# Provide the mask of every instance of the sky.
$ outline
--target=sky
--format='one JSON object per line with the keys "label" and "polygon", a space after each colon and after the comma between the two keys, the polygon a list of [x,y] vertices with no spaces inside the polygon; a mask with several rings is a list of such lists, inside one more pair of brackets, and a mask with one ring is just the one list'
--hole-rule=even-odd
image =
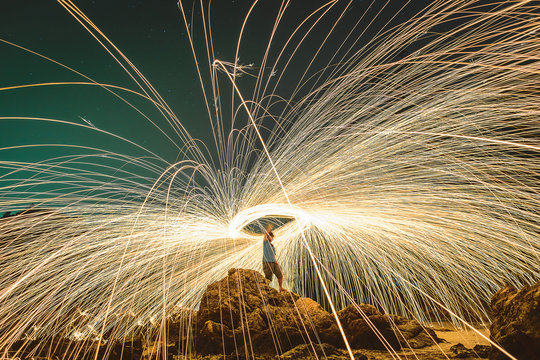
{"label": "sky", "polygon": [[[191,135],[208,145],[211,156],[215,155],[212,133],[183,19],[176,0],[73,0],[76,4],[137,67],[153,85]],[[94,127],[120,136],[148,149],[170,163],[178,159],[178,148],[182,143],[152,104],[134,95],[124,92],[118,92],[151,119],[159,129],[125,103],[97,86],[61,85],[0,91],[0,116],[46,118]],[[115,61],[57,1],[2,0],[0,15],[0,39],[23,47],[59,62],[99,82],[138,90],[137,86]],[[89,152],[80,147],[89,147],[136,156],[144,154],[136,146],[90,129],[58,123],[17,119],[2,119],[0,135],[1,160],[35,162],[59,156]],[[350,41],[358,39],[357,34],[366,30],[363,37],[355,46],[360,46],[396,13],[398,1],[392,0],[379,17],[375,17],[383,2],[356,0],[345,14],[313,64],[309,74],[313,74],[328,64],[337,49],[349,50]],[[80,76],[56,64],[4,42],[0,44],[0,87],[55,82],[87,81]],[[242,22],[252,2],[247,0],[221,0],[212,2],[211,14],[215,58],[234,63],[235,49]],[[240,51],[240,64],[254,64],[253,74],[257,72],[271,35],[279,1],[262,0],[255,8],[248,22]],[[340,2],[306,39],[289,66],[277,90],[278,94],[287,99],[299,81],[299,77],[308,65],[347,2]],[[307,5],[305,1],[293,1],[274,37],[274,44],[283,44],[298,23],[326,1],[314,0]],[[185,0],[182,3],[188,14],[197,53],[208,92],[209,86],[201,14],[196,2]],[[423,7],[426,1],[416,1],[400,13],[395,22],[402,21]],[[254,78],[246,77],[237,82],[248,100],[254,85]],[[222,74],[219,79],[222,98],[230,98],[231,86]],[[75,145],[79,147],[52,146],[4,150],[8,147],[31,144]],[[367,14],[347,43],[343,41],[363,14]],[[270,64],[281,47],[277,46],[271,49]],[[175,143],[169,142],[160,130],[169,134]],[[293,53],[290,46],[285,53],[285,60]],[[374,18],[371,28],[365,29]],[[0,175],[10,170],[3,168]]]}
{"label": "sky", "polygon": [[[187,37],[178,8],[174,1],[82,1],[76,3],[132,61],[147,77],[183,121],[197,137],[205,137],[207,119],[201,119],[200,109],[203,104],[190,50],[187,46]],[[114,60],[86,31],[82,26],[54,1],[33,2],[29,1],[3,1],[3,7],[9,10],[1,12],[0,29],[1,38],[40,53],[85,74],[98,82],[123,86],[137,91],[136,86]],[[160,145],[162,140],[159,132],[154,131],[140,115],[102,89],[85,86],[57,86],[35,89],[28,89],[4,92],[0,98],[2,116],[31,116],[46,117],[84,124],[83,118],[99,128],[127,137],[144,146],[155,146],[162,154],[172,150]],[[3,43],[1,47],[2,54],[0,79],[2,86],[61,81],[86,81],[79,76],[45,60]],[[41,142],[80,144],[81,137],[90,133],[63,126],[40,125],[19,122],[10,126],[11,132],[2,132],[2,145]],[[132,96],[127,100],[134,101],[153,119],[159,118],[150,105]],[[103,146],[112,139],[93,139]],[[121,147],[114,150],[128,150]]]}

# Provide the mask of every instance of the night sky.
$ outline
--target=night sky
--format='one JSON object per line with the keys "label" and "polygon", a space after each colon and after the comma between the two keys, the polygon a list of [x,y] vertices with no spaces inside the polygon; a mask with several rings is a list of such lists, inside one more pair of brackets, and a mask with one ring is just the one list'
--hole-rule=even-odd
{"label": "night sky", "polygon": [[[175,1],[82,1],[76,3],[133,62],[151,82],[194,136],[204,138],[207,130],[208,121],[204,116],[201,93],[180,12]],[[0,33],[2,38],[47,56],[81,72],[99,82],[127,87],[134,90],[138,90],[134,83],[105,51],[67,11],[54,1],[28,1],[10,0],[3,2],[2,9],[9,9],[0,13]],[[148,125],[147,121],[126,105],[102,89],[88,86],[57,86],[3,92],[0,96],[0,107],[2,116],[27,116],[46,117],[84,124],[82,117],[97,127],[126,137],[144,146],[149,146],[164,156],[174,149],[166,146],[161,134]],[[90,139],[92,132],[75,129],[71,127],[18,121],[2,125],[1,146],[41,143],[55,143],[92,144],[97,147],[105,147],[114,151],[127,152],[134,150],[115,143],[119,141],[102,136]],[[7,45],[1,44],[1,86],[63,81],[86,81],[79,76],[36,56]],[[135,96],[126,95],[127,100],[131,101],[154,120],[159,121],[160,116],[147,101],[142,101]]]}
{"label": "night sky", "polygon": [[[185,27],[176,0],[81,0],[74,2],[127,56],[151,82],[193,137],[201,139],[214,151],[210,126]],[[55,1],[3,0],[0,13],[0,38],[24,47],[60,62],[100,82],[138,90],[136,85],[112,58],[62,6]],[[146,120],[123,102],[96,86],[69,86],[63,85],[0,91],[0,117],[33,117],[48,118],[93,126],[122,136],[149,149],[170,162],[177,160],[178,150]],[[134,147],[116,139],[92,131],[71,126],[22,120],[1,120],[0,147],[32,144],[62,144],[88,146],[136,156],[143,154]],[[5,43],[0,43],[0,87],[62,81],[87,81],[81,77],[46,60]],[[215,56],[221,60],[234,62],[234,52],[241,25],[252,1],[219,0],[213,2],[211,13]],[[341,51],[351,50],[351,43],[373,18],[385,1],[372,6],[370,1],[357,0],[346,13],[312,66],[311,75],[323,68],[342,44]],[[256,8],[248,23],[240,54],[240,63],[259,66],[277,13],[277,1],[263,0]],[[307,39],[291,63],[278,89],[278,94],[288,99],[298,79],[346,4],[344,2],[328,13],[327,17]],[[272,49],[269,64],[298,22],[326,1],[292,1],[273,41],[280,46]],[[48,147],[1,151],[2,160],[36,161],[85,151],[66,148]],[[183,5],[193,17],[194,41],[206,81],[208,70],[201,24],[201,11],[191,0],[185,0]],[[152,105],[136,96],[118,92],[170,134],[171,129]],[[398,1],[392,1],[384,10],[355,46],[361,46],[396,13]],[[394,23],[402,21],[423,7],[426,2],[420,1],[409,6],[396,17]],[[255,80],[248,78],[239,80],[238,84],[249,100]],[[368,10],[366,17],[347,42],[343,42],[353,25]],[[223,86],[221,90],[226,99],[230,98],[230,86]],[[220,84],[226,84],[226,77],[221,75]]]}

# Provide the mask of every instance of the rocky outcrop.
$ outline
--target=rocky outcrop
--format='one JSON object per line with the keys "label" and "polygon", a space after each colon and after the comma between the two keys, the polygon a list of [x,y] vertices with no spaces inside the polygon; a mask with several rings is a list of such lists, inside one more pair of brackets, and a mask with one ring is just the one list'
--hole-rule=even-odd
{"label": "rocky outcrop", "polygon": [[205,354],[231,353],[274,352],[278,349],[283,349],[287,350],[306,342],[304,333],[300,328],[295,304],[300,296],[289,292],[279,292],[269,286],[268,281],[260,273],[250,270],[230,269],[227,277],[209,286],[203,295],[197,317],[197,326],[198,332],[195,343],[197,352]]}
{"label": "rocky outcrop", "polygon": [[[299,360],[330,359],[350,359],[348,352],[342,349],[339,349],[329,344],[323,343],[321,344],[302,344],[288,351],[281,356],[281,359],[286,360]],[[355,360],[366,360],[369,358],[357,350],[354,350],[353,355]]]}
{"label": "rocky outcrop", "polygon": [[349,342],[353,348],[372,349],[384,350],[389,348],[396,349],[405,348],[409,347],[414,349],[432,345],[440,341],[433,330],[424,327],[416,321],[403,318],[399,316],[382,314],[374,306],[362,304],[358,306],[350,305],[344,309],[338,312],[338,316],[345,329]]}
{"label": "rocky outcrop", "polygon": [[465,347],[463,344],[459,343],[452,346],[451,345],[450,350],[454,358],[464,358],[468,359],[469,358],[488,358],[489,355],[492,348],[488,345],[475,345],[472,349]]}
{"label": "rocky outcrop", "polygon": [[[519,291],[512,286],[507,286],[500,290],[492,297],[491,306],[492,323],[490,329],[491,339],[502,347],[511,354],[518,359],[538,359],[540,352],[540,281],[532,286],[526,286]],[[490,355],[490,360],[505,360],[509,358],[499,350],[492,346],[492,351]]]}
{"label": "rocky outcrop", "polygon": [[167,339],[175,344],[170,348],[170,352],[182,354],[191,353],[193,349],[194,337],[194,324],[196,323],[197,315],[197,311],[182,307],[175,307],[168,314],[166,323],[167,335]]}
{"label": "rocky outcrop", "polygon": [[[323,309],[317,302],[290,292],[279,292],[269,286],[269,282],[259,273],[253,270],[231,269],[225,278],[209,286],[203,295],[196,319],[197,329],[195,339],[195,348],[198,353],[207,354],[251,354],[255,353],[282,354],[294,348],[298,351],[309,351],[310,347],[296,348],[302,345],[314,343],[341,349],[345,347],[340,331],[334,316]],[[369,305],[351,306],[336,313],[353,349],[398,349],[402,347],[418,348],[433,344],[439,341],[434,332],[421,326],[418,322],[397,316],[381,314],[375,307]]]}
{"label": "rocky outcrop", "polygon": [[[310,359],[321,358],[350,359],[336,320],[337,316],[351,346],[355,359],[366,359],[365,354],[371,352],[394,355],[381,350],[396,349],[417,349],[439,341],[434,332],[424,328],[417,322],[393,315],[383,314],[371,305],[349,306],[333,315],[325,310],[315,301],[290,292],[279,292],[269,286],[269,281],[255,270],[231,269],[225,278],[208,286],[202,298],[198,311],[180,307],[168,309],[165,322],[143,324],[127,336],[119,338],[110,330],[105,331],[103,339],[99,342],[94,338],[80,338],[64,334],[51,339],[22,339],[12,343],[6,354],[13,358],[29,359],[34,358],[71,358],[83,360],[95,359],[96,353],[99,359],[153,359],[159,354],[166,354],[167,359],[173,360],[184,354],[199,359],[255,359],[260,360],[275,359],[278,353],[283,359]],[[162,338],[164,328],[167,336]]]}

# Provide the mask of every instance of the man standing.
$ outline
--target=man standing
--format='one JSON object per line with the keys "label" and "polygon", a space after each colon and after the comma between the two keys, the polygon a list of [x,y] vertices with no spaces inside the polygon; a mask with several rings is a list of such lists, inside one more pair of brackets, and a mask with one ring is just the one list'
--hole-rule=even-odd
{"label": "man standing", "polygon": [[285,291],[282,285],[283,280],[283,276],[280,267],[275,258],[275,249],[272,243],[274,236],[272,229],[272,224],[269,223],[266,227],[264,234],[263,243],[263,261],[262,259],[263,270],[266,278],[271,281],[274,273],[278,280],[280,291]]}

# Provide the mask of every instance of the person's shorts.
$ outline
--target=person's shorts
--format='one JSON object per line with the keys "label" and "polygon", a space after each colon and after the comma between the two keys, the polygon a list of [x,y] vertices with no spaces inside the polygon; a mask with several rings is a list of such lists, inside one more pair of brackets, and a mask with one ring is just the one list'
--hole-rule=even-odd
{"label": "person's shorts", "polygon": [[266,278],[271,281],[272,279],[272,274],[275,274],[278,279],[283,277],[280,266],[275,262],[263,262],[263,270]]}

